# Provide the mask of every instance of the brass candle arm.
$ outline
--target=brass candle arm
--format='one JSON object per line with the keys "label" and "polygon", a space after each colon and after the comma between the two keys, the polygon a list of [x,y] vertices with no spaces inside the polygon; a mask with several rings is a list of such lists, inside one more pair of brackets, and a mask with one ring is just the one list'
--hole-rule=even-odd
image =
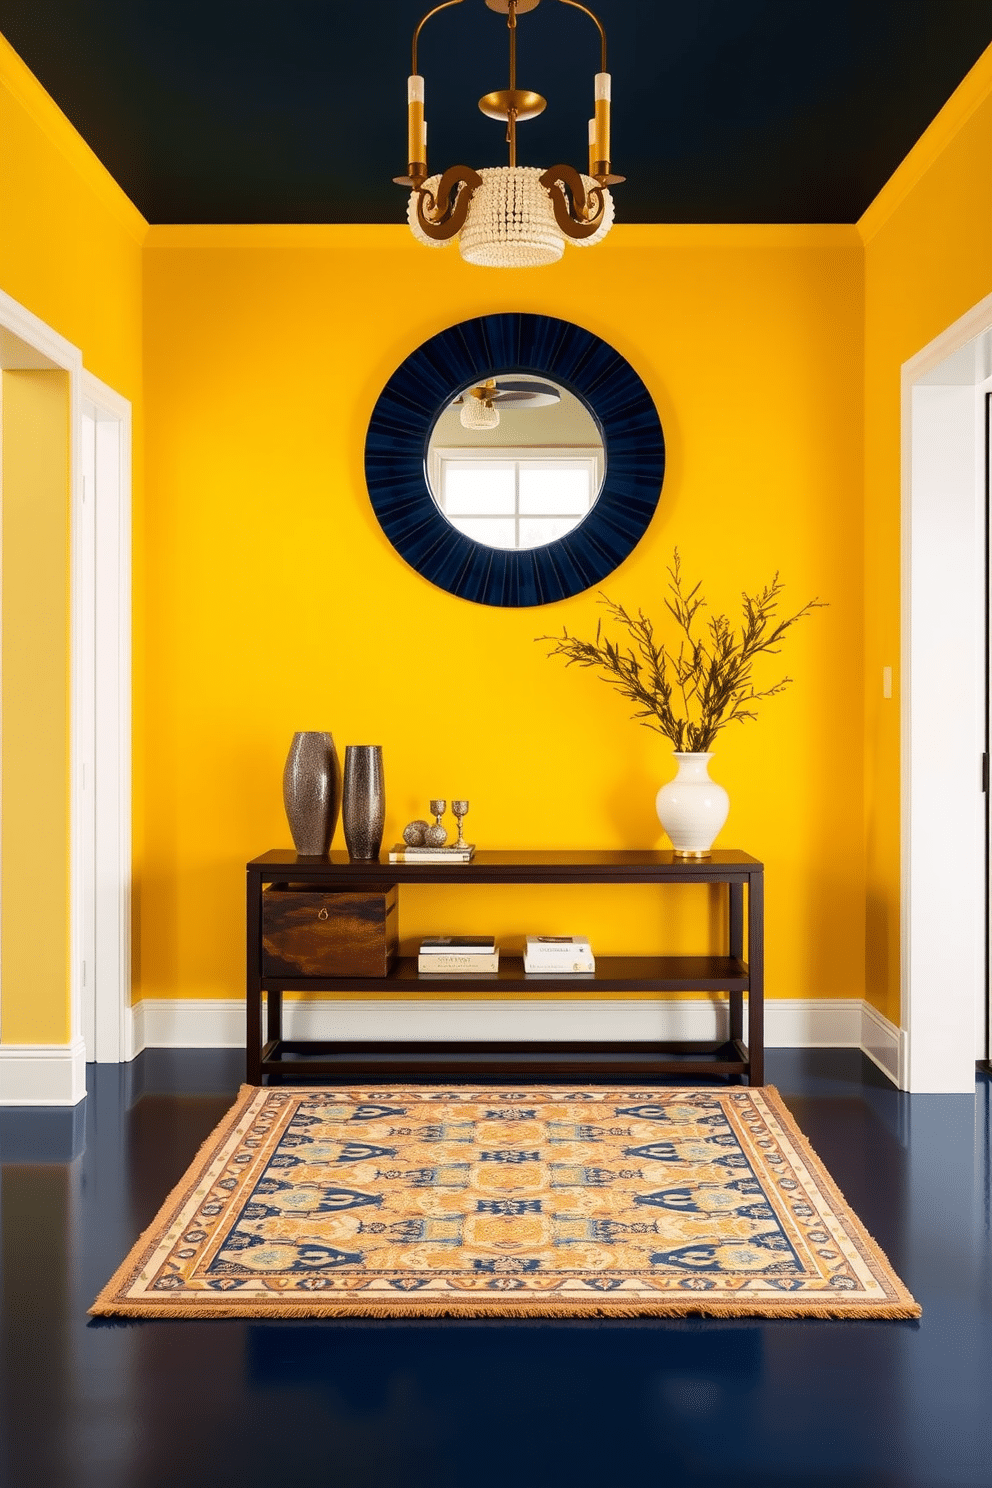
{"label": "brass candle arm", "polygon": [[460,165],[449,168],[441,177],[434,191],[427,189],[422,182],[414,188],[417,192],[417,217],[420,228],[429,237],[437,241],[445,241],[457,235],[463,227],[472,195],[482,183],[482,177],[470,167]]}

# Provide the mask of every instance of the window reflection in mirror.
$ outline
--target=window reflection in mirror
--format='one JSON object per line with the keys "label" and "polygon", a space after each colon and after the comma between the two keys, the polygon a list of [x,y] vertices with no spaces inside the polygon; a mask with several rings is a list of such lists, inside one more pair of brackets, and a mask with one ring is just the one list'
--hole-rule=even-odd
{"label": "window reflection in mirror", "polygon": [[425,464],[429,488],[439,509],[451,525],[479,544],[514,551],[542,547],[572,531],[595,505],[605,477],[605,455],[598,425],[583,401],[547,378],[514,373],[488,378],[461,390],[439,416],[431,433]]}

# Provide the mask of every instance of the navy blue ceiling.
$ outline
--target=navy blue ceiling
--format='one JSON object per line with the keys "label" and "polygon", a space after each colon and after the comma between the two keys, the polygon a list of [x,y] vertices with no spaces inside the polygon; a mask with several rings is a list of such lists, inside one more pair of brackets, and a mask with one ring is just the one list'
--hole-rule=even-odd
{"label": "navy blue ceiling", "polygon": [[[406,170],[405,103],[410,34],[429,0],[24,0],[0,0],[0,29],[148,220],[159,223],[290,222],[400,222],[406,197],[390,178]],[[614,97],[614,162],[629,182],[616,190],[618,220],[628,222],[852,222],[858,218],[992,38],[992,0],[600,0],[593,4],[607,26]],[[431,166],[505,164],[501,126],[477,112],[478,96],[506,83],[506,22],[478,0],[466,0],[425,27],[419,63],[426,80]],[[518,82],[548,97],[547,114],[521,127],[520,163],[583,163],[598,45],[591,21],[554,0],[520,18]]]}

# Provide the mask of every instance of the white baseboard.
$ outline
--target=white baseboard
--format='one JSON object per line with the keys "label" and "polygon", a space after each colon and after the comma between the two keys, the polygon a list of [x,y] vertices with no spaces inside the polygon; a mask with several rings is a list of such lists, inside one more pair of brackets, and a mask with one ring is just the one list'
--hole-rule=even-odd
{"label": "white baseboard", "polygon": [[84,1099],[86,1092],[86,1053],[84,1039],[78,1038],[70,1043],[50,1045],[0,1044],[0,1106],[74,1106]]}
{"label": "white baseboard", "polygon": [[[448,1041],[466,1039],[540,1040],[711,1039],[726,1035],[726,1004],[705,1000],[610,999],[579,1001],[532,998],[517,1000],[477,1000],[419,999],[415,1002],[361,999],[314,1000],[284,1003],[284,1033],[291,1038],[360,1040],[387,1039]],[[245,1047],[245,1005],[241,999],[157,999],[140,1002],[132,1009],[134,1053],[146,1047]],[[765,1002],[765,1047],[861,1047],[865,1007],[861,999],[773,1000]]]}
{"label": "white baseboard", "polygon": [[134,1004],[130,1010],[132,1019],[131,1042],[134,1055],[149,1047],[177,1047],[202,1048],[245,1047],[245,1005],[242,999],[149,999]]}
{"label": "white baseboard", "polygon": [[907,1088],[904,1082],[907,1067],[906,1034],[865,1000],[862,1005],[860,1045],[869,1058],[901,1089]]}
{"label": "white baseboard", "polygon": [[[706,1040],[726,1035],[726,1004],[705,999],[568,1001],[551,999],[457,1001],[446,999],[405,1000],[315,999],[285,1003],[285,1035],[305,1039],[411,1039],[446,1041],[466,1039],[583,1040],[674,1038]],[[905,1034],[866,1001],[853,999],[773,999],[765,1003],[765,1042],[767,1048],[858,1047],[902,1090],[906,1068]],[[137,1003],[129,1011],[129,1058],[147,1047],[184,1048],[245,1047],[245,1005],[241,999],[154,999]],[[85,1047],[81,1038],[68,1045],[0,1045],[0,1106],[75,1105],[85,1097]]]}
{"label": "white baseboard", "polygon": [[[446,1041],[466,1039],[603,1040],[676,1038],[707,1040],[726,1035],[726,1004],[705,999],[572,1001],[551,999],[457,1001],[442,998],[407,1001],[317,998],[285,1003],[285,1035],[313,1039],[412,1039]],[[765,1042],[767,1048],[860,1047],[899,1087],[905,1069],[904,1034],[862,999],[773,999],[765,1003]],[[147,1047],[182,1048],[244,1048],[246,1008],[242,999],[151,999],[130,1008],[130,1045],[135,1055]],[[0,1045],[0,1106],[75,1105],[85,1097],[85,1045],[81,1038],[68,1045]]]}
{"label": "white baseboard", "polygon": [[861,1047],[862,999],[777,999],[764,1001],[766,1048],[857,1048]]}

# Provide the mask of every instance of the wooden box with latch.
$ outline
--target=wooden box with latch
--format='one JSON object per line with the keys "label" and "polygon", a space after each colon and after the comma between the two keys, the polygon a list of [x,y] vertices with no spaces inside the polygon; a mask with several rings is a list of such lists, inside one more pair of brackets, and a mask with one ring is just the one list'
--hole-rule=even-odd
{"label": "wooden box with latch", "polygon": [[262,977],[386,977],[398,952],[398,914],[396,885],[378,892],[332,891],[289,883],[275,883],[262,890]]}

